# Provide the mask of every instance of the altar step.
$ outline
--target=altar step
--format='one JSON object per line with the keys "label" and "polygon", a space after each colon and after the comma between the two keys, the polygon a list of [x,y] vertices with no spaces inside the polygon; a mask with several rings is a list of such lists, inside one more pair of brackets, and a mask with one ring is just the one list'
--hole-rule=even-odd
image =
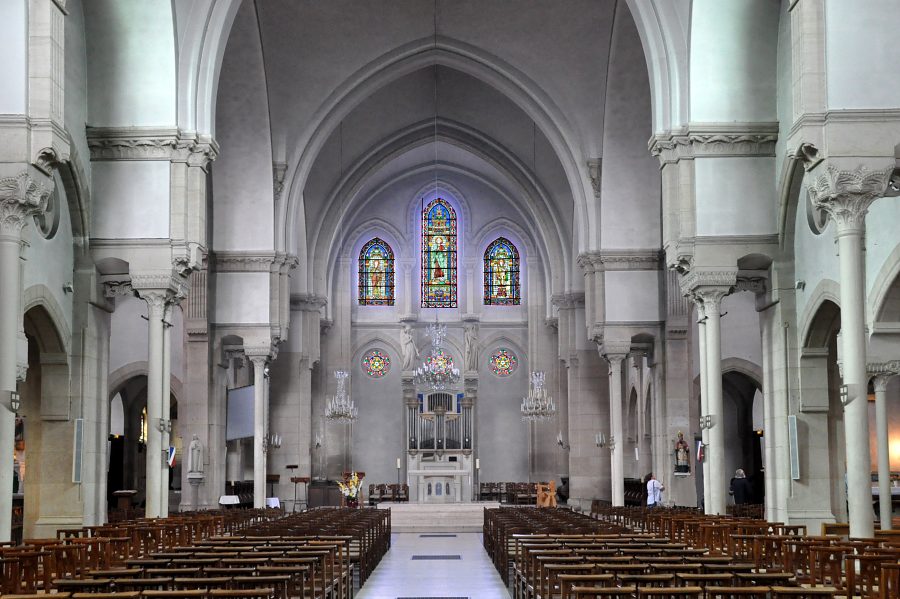
{"label": "altar step", "polygon": [[379,509],[391,509],[391,525],[393,533],[454,533],[483,532],[484,508],[498,508],[500,503],[494,502],[444,504],[382,503],[378,505]]}

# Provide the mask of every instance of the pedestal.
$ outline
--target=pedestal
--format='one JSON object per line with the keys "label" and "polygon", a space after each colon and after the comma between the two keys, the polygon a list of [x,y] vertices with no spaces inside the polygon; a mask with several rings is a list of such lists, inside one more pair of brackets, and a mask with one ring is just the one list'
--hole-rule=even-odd
{"label": "pedestal", "polygon": [[187,475],[189,484],[191,488],[191,507],[195,510],[199,508],[199,486],[205,481],[205,474],[197,472],[192,472]]}

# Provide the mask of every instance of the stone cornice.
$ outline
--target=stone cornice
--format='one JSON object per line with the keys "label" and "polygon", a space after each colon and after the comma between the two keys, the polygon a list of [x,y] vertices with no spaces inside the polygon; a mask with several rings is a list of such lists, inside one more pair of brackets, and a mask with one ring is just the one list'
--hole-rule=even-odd
{"label": "stone cornice", "polygon": [[604,341],[598,347],[599,354],[609,361],[618,360],[620,361],[626,357],[631,350],[632,346],[631,341]]}
{"label": "stone cornice", "polygon": [[829,163],[815,181],[807,187],[809,200],[814,208],[825,212],[835,221],[839,230],[843,228],[864,228],[866,212],[873,201],[886,195],[894,168],[890,166],[884,169],[870,170],[864,166],[860,166],[853,170],[841,170]]}
{"label": "stone cornice", "polygon": [[219,150],[218,145],[211,137],[173,128],[133,127],[87,127],[87,137],[92,161],[135,160],[169,160],[175,162],[185,162],[192,166],[204,167],[210,162],[215,160]]}
{"label": "stone cornice", "polygon": [[567,292],[565,293],[553,294],[551,300],[552,304],[558,308],[562,309],[571,308],[583,307],[585,303],[585,296],[584,292]]}
{"label": "stone cornice", "polygon": [[310,293],[303,293],[301,294],[292,294],[290,298],[290,306],[292,311],[304,311],[317,312],[327,304],[327,299],[323,296]]}
{"label": "stone cornice", "polygon": [[215,252],[213,256],[215,267],[216,272],[269,272],[275,263],[278,257],[275,252],[259,251],[230,251],[228,252]]}
{"label": "stone cornice", "polygon": [[677,162],[682,159],[690,159],[707,156],[722,157],[773,157],[778,136],[778,122],[773,123],[692,123],[680,131],[657,134],[649,140],[648,147],[652,155],[659,158],[661,165]]}

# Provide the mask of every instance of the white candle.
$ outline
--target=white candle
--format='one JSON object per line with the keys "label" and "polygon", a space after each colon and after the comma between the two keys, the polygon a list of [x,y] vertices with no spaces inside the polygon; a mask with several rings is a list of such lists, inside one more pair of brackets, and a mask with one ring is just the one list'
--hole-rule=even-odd
{"label": "white candle", "polygon": [[475,463],[475,467],[476,469],[480,469],[480,459],[478,458],[476,458]]}
{"label": "white candle", "polygon": [[401,459],[399,458],[397,458],[396,463],[396,467],[397,469],[401,469]]}

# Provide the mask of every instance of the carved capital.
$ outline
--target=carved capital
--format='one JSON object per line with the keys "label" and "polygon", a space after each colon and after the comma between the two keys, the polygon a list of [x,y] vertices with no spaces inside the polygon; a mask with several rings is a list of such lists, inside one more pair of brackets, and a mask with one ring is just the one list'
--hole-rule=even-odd
{"label": "carved capital", "polygon": [[214,140],[208,137],[171,128],[119,127],[87,127],[87,137],[92,161],[129,160],[170,160],[174,162],[184,162],[191,166],[204,168],[218,156],[218,146]]}
{"label": "carved capital", "polygon": [[738,276],[734,290],[736,291],[746,291],[758,295],[764,294],[767,290],[767,278],[760,276]]}
{"label": "carved capital", "polygon": [[872,379],[875,392],[885,392],[889,380],[900,373],[900,360],[893,360],[891,361],[876,363],[871,363],[867,364],[867,373]]}
{"label": "carved capital", "polygon": [[273,350],[272,345],[263,345],[259,346],[244,346],[244,352],[250,362],[254,364],[254,365],[261,364],[265,365],[272,358]]}
{"label": "carved capital", "polygon": [[571,309],[584,306],[585,300],[585,294],[582,292],[568,292],[566,293],[554,294],[551,298],[553,305],[560,309]]}
{"label": "carved capital", "polygon": [[45,177],[34,178],[29,171],[25,170],[15,176],[0,178],[0,234],[18,236],[30,219],[46,211],[53,188],[53,180]]}
{"label": "carved capital", "polygon": [[737,268],[725,270],[693,270],[682,276],[680,284],[683,295],[690,296],[705,302],[707,297],[713,299],[720,294],[719,300],[730,293],[737,283]]}
{"label": "carved capital", "polygon": [[276,262],[276,252],[233,251],[235,252],[216,252],[214,256],[216,268],[217,272],[267,272],[271,271],[272,267]]}
{"label": "carved capital", "polygon": [[328,303],[325,297],[310,293],[304,293],[302,294],[293,294],[290,299],[291,309],[295,311],[314,312],[318,312]]}
{"label": "carved capital", "polygon": [[595,158],[587,161],[588,172],[593,192],[595,198],[599,199],[601,194],[602,158]]}
{"label": "carved capital", "polygon": [[675,163],[683,159],[691,159],[704,156],[729,157],[767,157],[774,156],[775,143],[777,139],[778,123],[717,123],[703,124],[693,123],[686,128],[676,132],[670,132],[654,136],[647,145],[652,155],[658,157],[662,165]]}
{"label": "carved capital", "polygon": [[814,208],[825,212],[836,223],[839,232],[848,229],[860,229],[864,227],[865,217],[869,207],[874,200],[886,195],[893,167],[871,171],[862,165],[854,170],[841,170],[832,164],[827,164],[824,172],[807,188],[809,200]]}

